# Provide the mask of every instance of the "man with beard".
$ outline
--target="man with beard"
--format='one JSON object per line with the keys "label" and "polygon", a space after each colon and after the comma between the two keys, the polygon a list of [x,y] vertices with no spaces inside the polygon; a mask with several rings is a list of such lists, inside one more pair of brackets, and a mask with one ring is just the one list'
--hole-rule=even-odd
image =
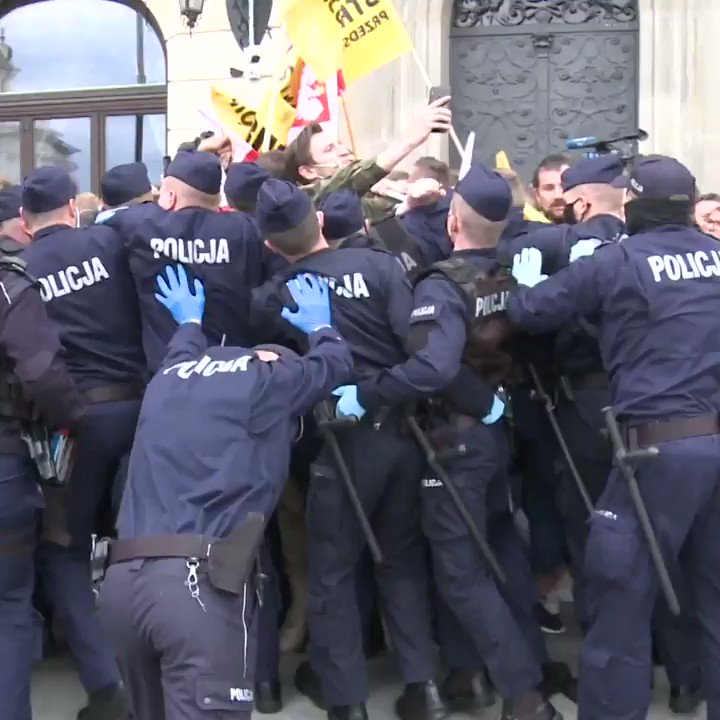
{"label": "man with beard", "polygon": [[570,158],[564,155],[550,155],[542,160],[534,174],[531,183],[533,199],[537,209],[541,210],[553,223],[562,223],[564,219],[565,200],[563,198],[563,192],[561,180],[562,173],[570,167],[571,163]]}

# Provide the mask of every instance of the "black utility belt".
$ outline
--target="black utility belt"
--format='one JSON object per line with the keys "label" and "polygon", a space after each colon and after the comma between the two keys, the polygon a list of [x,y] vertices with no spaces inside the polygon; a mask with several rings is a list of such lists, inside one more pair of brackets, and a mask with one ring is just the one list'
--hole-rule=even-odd
{"label": "black utility belt", "polygon": [[142,399],[144,391],[144,384],[137,382],[131,383],[119,383],[100,386],[89,389],[82,392],[82,396],[87,404],[93,405],[111,402],[117,402],[138,400]]}
{"label": "black utility belt", "polygon": [[678,418],[633,426],[629,426],[625,423],[621,424],[621,433],[626,444],[629,449],[645,448],[657,444],[696,437],[720,434],[720,418],[716,413],[712,413],[686,418]]}

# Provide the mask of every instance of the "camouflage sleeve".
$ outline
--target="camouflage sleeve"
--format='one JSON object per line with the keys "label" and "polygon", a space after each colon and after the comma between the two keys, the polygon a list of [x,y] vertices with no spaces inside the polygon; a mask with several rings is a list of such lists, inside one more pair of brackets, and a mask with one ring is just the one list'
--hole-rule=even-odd
{"label": "camouflage sleeve", "polygon": [[395,209],[399,204],[396,200],[372,193],[368,193],[362,199],[362,203],[365,217],[373,223],[386,219],[389,215],[394,215]]}
{"label": "camouflage sleeve", "polygon": [[374,160],[356,161],[338,171],[331,177],[317,181],[304,187],[316,203],[332,192],[342,189],[349,189],[354,191],[362,197],[368,193],[375,184],[387,176],[388,172],[379,167]]}

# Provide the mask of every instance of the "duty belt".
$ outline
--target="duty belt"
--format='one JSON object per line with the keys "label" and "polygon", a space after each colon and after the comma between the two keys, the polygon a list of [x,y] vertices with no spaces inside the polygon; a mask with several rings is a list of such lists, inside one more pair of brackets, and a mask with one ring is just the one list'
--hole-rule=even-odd
{"label": "duty belt", "polygon": [[211,548],[216,539],[203,536],[187,534],[188,535],[165,535],[115,540],[111,542],[108,557],[108,565],[139,559],[184,558],[195,558],[202,561],[208,560]]}
{"label": "duty belt", "polygon": [[621,431],[629,449],[642,448],[666,442],[709,435],[720,434],[720,419],[716,413],[686,418],[680,418],[633,426],[621,424]]}
{"label": "duty belt", "polygon": [[95,387],[85,391],[82,394],[85,401],[88,405],[93,405],[111,402],[116,402],[138,400],[142,398],[144,389],[142,383],[125,383],[121,384],[114,384]]}

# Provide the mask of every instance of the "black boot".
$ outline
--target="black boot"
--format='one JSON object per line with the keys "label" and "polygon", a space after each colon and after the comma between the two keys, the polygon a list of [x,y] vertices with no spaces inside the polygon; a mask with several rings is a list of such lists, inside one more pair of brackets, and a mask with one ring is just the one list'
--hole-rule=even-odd
{"label": "black boot", "polygon": [[326,705],[323,698],[321,684],[319,678],[312,668],[309,661],[303,661],[298,667],[295,673],[294,679],[295,687],[299,692],[307,697],[319,709],[323,710],[327,709]]}
{"label": "black boot", "polygon": [[562,694],[577,705],[578,691],[578,684],[577,679],[573,677],[569,667],[566,663],[553,661],[549,661],[542,664],[542,671],[543,679],[538,689],[546,700],[557,694]]}
{"label": "black boot", "polygon": [[530,692],[511,700],[504,700],[501,720],[564,720],[561,714],[556,711],[552,704],[547,701],[537,692]]}
{"label": "black boot", "polygon": [[77,720],[127,720],[130,716],[129,707],[123,689],[115,684],[101,689],[90,694],[88,705],[84,708],[80,710],[77,716]]}
{"label": "black boot", "polygon": [[355,705],[335,707],[331,707],[328,712],[328,720],[368,720],[368,716],[366,708],[364,704],[355,704]]}
{"label": "black boot", "polygon": [[254,709],[261,714],[275,714],[280,712],[282,708],[281,684],[278,680],[273,682],[267,682],[257,683],[255,687],[254,705]]}
{"label": "black boot", "polygon": [[440,690],[441,697],[447,705],[449,710],[454,713],[471,713],[494,706],[495,700],[495,694],[484,672],[474,673],[455,668],[451,670],[441,685]]}
{"label": "black boot", "polygon": [[404,692],[396,702],[395,707],[396,713],[401,720],[445,720],[449,717],[447,710],[440,696],[439,690],[433,680],[422,683],[415,683],[406,686]]}
{"label": "black boot", "polygon": [[685,715],[693,715],[703,700],[701,688],[697,687],[693,688],[681,686],[675,686],[671,688],[669,703],[669,708],[674,714]]}

